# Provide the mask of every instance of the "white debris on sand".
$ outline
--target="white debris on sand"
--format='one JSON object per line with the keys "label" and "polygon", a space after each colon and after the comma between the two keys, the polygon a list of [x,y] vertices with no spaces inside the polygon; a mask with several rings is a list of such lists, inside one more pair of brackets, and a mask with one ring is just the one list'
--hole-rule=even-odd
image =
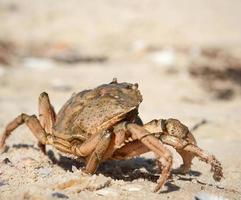
{"label": "white debris on sand", "polygon": [[25,58],[24,61],[23,66],[27,68],[41,71],[44,71],[52,69],[56,66],[54,62],[49,59],[42,58],[28,57],[29,58]]}
{"label": "white debris on sand", "polygon": [[4,76],[6,72],[6,70],[4,69],[5,68],[0,65],[0,77]]}
{"label": "white debris on sand", "polygon": [[176,57],[175,52],[172,48],[168,48],[166,49],[165,49],[151,53],[150,57],[151,61],[155,63],[156,64],[166,67],[170,67],[173,66]]}
{"label": "white debris on sand", "polygon": [[137,192],[141,190],[142,188],[142,186],[135,184],[127,184],[126,186],[125,184],[124,190],[126,190],[132,192]]}
{"label": "white debris on sand", "polygon": [[105,189],[98,190],[95,192],[97,195],[104,196],[110,196],[117,197],[119,195],[117,191],[113,189],[109,188],[103,188]]}
{"label": "white debris on sand", "polygon": [[194,198],[196,200],[229,200],[220,196],[218,196],[204,192],[200,192],[196,194]]}

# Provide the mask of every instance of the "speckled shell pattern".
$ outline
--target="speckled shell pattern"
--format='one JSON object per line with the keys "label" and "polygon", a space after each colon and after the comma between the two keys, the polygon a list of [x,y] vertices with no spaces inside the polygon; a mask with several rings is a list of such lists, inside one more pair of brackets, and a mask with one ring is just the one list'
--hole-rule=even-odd
{"label": "speckled shell pattern", "polygon": [[138,88],[137,84],[123,83],[111,83],[102,85],[92,90],[86,90],[72,96],[66,103],[62,108],[57,115],[56,123],[53,128],[53,134],[64,139],[82,138],[82,140],[86,140],[94,134],[97,134],[112,127],[112,126],[126,118],[131,112],[136,113],[138,107],[142,100],[142,97]]}

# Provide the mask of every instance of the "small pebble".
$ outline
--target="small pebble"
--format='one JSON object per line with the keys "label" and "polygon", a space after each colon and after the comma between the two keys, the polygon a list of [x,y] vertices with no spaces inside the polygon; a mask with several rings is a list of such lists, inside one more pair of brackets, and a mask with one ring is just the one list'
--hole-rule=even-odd
{"label": "small pebble", "polygon": [[124,189],[128,191],[133,192],[139,191],[143,188],[139,185],[126,185]]}
{"label": "small pebble", "polygon": [[43,176],[49,176],[51,172],[51,170],[47,168],[40,168],[39,170],[38,168],[38,173]]}
{"label": "small pebble", "polygon": [[73,173],[74,172],[78,172],[79,171],[76,166],[73,165],[72,168]]}
{"label": "small pebble", "polygon": [[12,162],[8,159],[10,158],[6,158],[1,162],[5,164],[10,164]]}
{"label": "small pebble", "polygon": [[34,166],[37,166],[38,164],[38,163],[35,159],[28,157],[26,158],[24,158],[19,161],[17,165],[18,167],[22,168],[26,168]]}
{"label": "small pebble", "polygon": [[118,196],[118,193],[114,190],[110,188],[103,188],[105,189],[98,190],[95,192],[97,195],[104,196]]}

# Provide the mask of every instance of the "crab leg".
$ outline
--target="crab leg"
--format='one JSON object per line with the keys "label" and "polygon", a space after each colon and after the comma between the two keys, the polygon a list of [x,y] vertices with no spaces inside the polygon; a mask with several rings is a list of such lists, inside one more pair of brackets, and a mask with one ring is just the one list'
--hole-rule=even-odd
{"label": "crab leg", "polygon": [[85,167],[85,172],[88,173],[93,174],[96,170],[98,166],[103,160],[104,155],[108,148],[111,140],[111,133],[109,131],[105,131],[99,141],[95,149],[91,154],[87,160],[86,169]]}
{"label": "crab leg", "polygon": [[0,149],[4,146],[6,139],[10,136],[11,132],[15,130],[16,128],[24,123],[26,124],[38,140],[39,140],[38,145],[41,150],[45,153],[45,145],[50,142],[47,140],[51,137],[47,138],[52,132],[52,127],[55,121],[55,116],[56,116],[53,108],[51,104],[50,103],[49,98],[47,93],[44,92],[40,94],[39,101],[39,121],[35,115],[30,116],[26,114],[22,113],[6,126],[5,130],[0,140]]}
{"label": "crab leg", "polygon": [[77,155],[75,156],[85,157],[89,156],[95,149],[100,140],[101,140],[102,134],[97,134],[99,133],[95,134],[84,142],[85,143],[82,143],[77,140],[73,140],[71,143],[70,147],[72,154]]}
{"label": "crab leg", "polygon": [[39,141],[42,144],[46,144],[49,142],[48,139],[48,135],[45,131],[41,125],[39,121],[35,115],[30,116],[26,114],[22,113],[24,114],[21,114],[17,117],[11,122],[6,126],[5,131],[4,131],[0,140],[0,147],[1,149],[4,145],[6,140],[10,135],[16,128],[24,123],[26,124],[31,131]]}
{"label": "crab leg", "polygon": [[[182,156],[184,164],[183,164],[178,171],[184,173],[189,171],[190,169],[191,164],[193,157],[197,157],[201,160],[211,165],[211,170],[214,174],[213,175],[214,180],[219,181],[220,181],[223,176],[222,167],[220,163],[215,157],[215,156],[207,154],[207,153],[197,146],[194,138],[192,134],[190,132],[187,136],[187,138],[183,139],[175,137],[176,136],[167,135],[162,132],[158,132],[160,133],[152,133],[155,137],[159,139],[162,143],[169,145],[175,148],[180,155]],[[122,147],[114,152],[114,153],[111,158],[114,159],[127,159],[147,152],[151,150],[149,149],[139,141],[133,141],[133,142],[126,144]],[[154,131],[154,127],[152,125],[152,131]]]}
{"label": "crab leg", "polygon": [[104,160],[106,160],[112,157],[113,153],[118,149],[119,149],[124,145],[126,137],[126,133],[125,128],[126,124],[127,123],[123,122],[114,127],[113,132],[110,143],[108,148],[104,156]]}
{"label": "crab leg", "polygon": [[[177,149],[174,145],[174,147],[176,150],[180,155],[182,157],[183,163],[179,168],[174,171],[174,173],[179,173],[184,174],[188,173],[191,167],[192,161],[195,156],[192,152],[188,152],[180,148],[181,149]],[[168,131],[167,130],[163,130],[163,128],[166,129],[165,127],[162,127],[162,119],[158,120],[157,121],[156,119],[149,122],[144,125],[144,128],[155,135],[157,138],[161,139],[162,135],[169,135]],[[176,127],[176,129],[175,131],[177,134],[176,138],[180,138],[184,140],[190,144],[192,144],[196,145],[196,141],[194,137],[190,131],[189,130],[184,138],[182,138],[182,127],[185,126],[180,123],[177,124],[173,124],[174,127]],[[183,130],[188,130],[187,127]],[[174,120],[175,122],[178,120]],[[164,133],[163,131],[164,131],[166,132]]]}
{"label": "crab leg", "polygon": [[115,151],[111,158],[114,159],[118,160],[123,159],[129,159],[134,157],[145,153],[150,151],[151,150],[147,147],[141,142],[137,140],[134,141],[129,143],[125,145],[121,148]]}
{"label": "crab leg", "polygon": [[67,153],[72,154],[71,147],[71,143],[68,141],[61,138],[55,137],[57,136],[52,136],[53,138],[52,145],[57,149],[63,152]]}
{"label": "crab leg", "polygon": [[137,140],[141,141],[144,145],[156,154],[158,159],[159,160],[157,160],[159,168],[161,166],[162,175],[161,176],[158,181],[158,183],[155,189],[154,190],[155,192],[159,191],[169,176],[172,164],[172,156],[170,151],[164,147],[164,145],[156,138],[149,132],[142,127],[138,125],[134,124],[127,124],[126,128],[131,134],[131,138],[132,136],[133,140]]}
{"label": "crab leg", "polygon": [[179,168],[174,170],[173,173],[180,174],[178,173],[182,174],[186,174],[190,171],[192,163],[192,161],[195,156],[192,152],[188,152],[184,150],[179,149],[175,150],[179,153],[182,158],[183,162]]}
{"label": "crab leg", "polygon": [[[192,160],[195,156],[199,158],[201,160],[211,165],[211,171],[215,172],[214,173],[213,176],[214,180],[218,181],[223,177],[222,168],[220,162],[212,155],[210,155],[206,153],[201,149],[197,146],[196,141],[193,135],[188,129],[185,125],[182,124],[179,120],[173,119],[167,119],[169,120],[164,120],[164,126],[162,126],[163,124],[162,125],[163,120],[154,120],[146,124],[144,127],[151,132],[154,133],[156,132],[155,136],[160,139],[163,143],[173,146],[181,156],[183,160],[183,164],[177,171],[177,172],[186,173],[188,172],[191,166]],[[161,126],[164,132],[164,133],[160,132],[160,131]],[[187,131],[186,134],[185,133],[184,135],[185,131]]]}
{"label": "crab leg", "polygon": [[[50,102],[48,95],[46,92],[44,92],[40,94],[39,99],[39,120],[41,125],[45,130],[47,133],[52,134],[52,128],[54,124],[56,119],[56,115],[53,107]],[[38,145],[41,150],[45,155],[46,153],[46,149],[45,147],[46,145],[40,142],[38,142]]]}
{"label": "crab leg", "polygon": [[[188,173],[190,169],[192,164],[192,160],[194,159],[195,155],[193,152],[187,151],[183,149],[176,149],[176,150],[180,155],[182,157],[183,163],[176,171],[178,173],[184,174]],[[180,140],[184,140],[188,142],[188,143],[193,145],[196,146],[197,146],[196,140],[195,139],[192,133],[190,132],[189,131],[185,139],[181,139],[180,137]]]}
{"label": "crab leg", "polygon": [[199,158],[201,160],[211,165],[211,170],[214,174],[213,175],[214,180],[216,181],[220,181],[223,176],[222,167],[220,162],[216,159],[214,155],[210,155],[205,152],[194,144],[190,144],[186,141],[182,139],[169,135],[161,135],[160,138],[163,143],[173,146],[175,149],[180,150],[181,150],[192,153],[193,154]]}
{"label": "crab leg", "polygon": [[48,94],[45,92],[44,92],[40,94],[39,99],[39,119],[40,123],[47,133],[53,134],[52,133],[52,128],[56,119],[56,115],[53,107],[50,102]]}

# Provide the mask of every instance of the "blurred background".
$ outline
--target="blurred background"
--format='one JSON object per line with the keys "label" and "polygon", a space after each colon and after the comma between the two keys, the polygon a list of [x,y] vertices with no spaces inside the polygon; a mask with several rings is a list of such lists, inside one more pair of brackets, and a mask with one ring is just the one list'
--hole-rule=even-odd
{"label": "blurred background", "polygon": [[[42,91],[48,91],[57,111],[72,93],[94,87],[100,84],[110,82],[114,76],[120,81],[135,82],[139,83],[144,99],[140,111],[142,118],[146,120],[163,117],[177,117],[185,120],[190,124],[203,118],[210,118],[215,121],[229,116],[229,114],[238,115],[236,106],[240,98],[241,74],[241,27],[239,23],[241,19],[240,8],[241,4],[240,0],[224,1],[216,0],[210,1],[156,1],[152,0],[144,1],[60,1],[28,1],[0,0],[0,71],[1,113],[12,114],[9,110],[18,110],[22,105],[22,111],[35,112],[36,108],[36,99]],[[225,110],[223,106],[229,105],[231,101],[235,101],[234,107]]]}
{"label": "blurred background", "polygon": [[[34,0],[0,0],[0,125],[2,130],[6,123],[20,113],[38,114],[37,102],[39,94],[43,91],[49,93],[52,102],[57,112],[74,92],[92,88],[104,83],[108,83],[115,77],[121,82],[138,83],[143,96],[143,101],[140,107],[140,116],[146,122],[156,118],[178,118],[191,128],[198,124],[203,124],[194,133],[200,146],[217,155],[228,169],[231,162],[241,163],[237,158],[240,154],[241,126],[241,23],[241,1],[237,0],[198,0],[194,1],[188,0],[179,1],[171,0],[150,0],[136,1],[118,0],[114,1],[108,0],[81,1],[71,0]],[[25,138],[18,134],[13,134],[8,144],[25,143],[32,143],[36,141],[32,135],[26,133]],[[236,173],[227,177],[237,177]],[[234,188],[237,183],[233,182]]]}

